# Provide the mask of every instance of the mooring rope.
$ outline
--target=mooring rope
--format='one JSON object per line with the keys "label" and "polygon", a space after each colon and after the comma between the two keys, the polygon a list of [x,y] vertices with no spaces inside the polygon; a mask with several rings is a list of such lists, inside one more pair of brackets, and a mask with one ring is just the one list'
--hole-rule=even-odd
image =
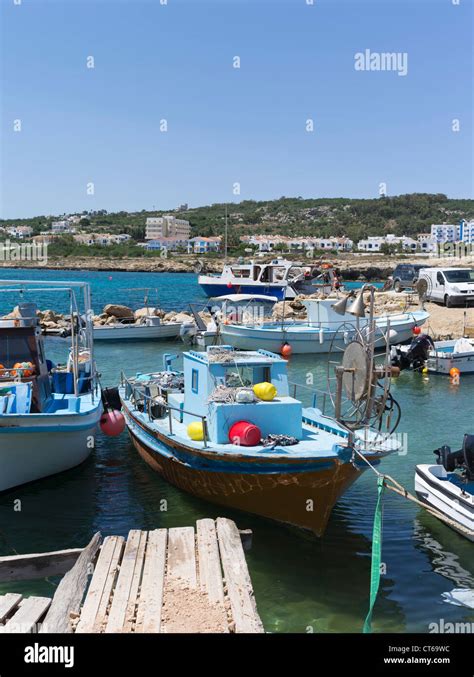
{"label": "mooring rope", "polygon": [[379,472],[361,452],[354,448],[354,452],[364,461],[377,476],[377,500],[374,517],[372,539],[371,572],[369,609],[363,627],[363,633],[372,633],[372,628],[371,624],[373,611],[376,601],[380,584],[381,570],[383,521],[383,497],[385,489],[389,489],[401,496],[413,502],[448,525],[463,533],[470,538],[474,538],[474,531],[447,517],[435,508],[428,506],[414,496],[396,480],[390,476]]}

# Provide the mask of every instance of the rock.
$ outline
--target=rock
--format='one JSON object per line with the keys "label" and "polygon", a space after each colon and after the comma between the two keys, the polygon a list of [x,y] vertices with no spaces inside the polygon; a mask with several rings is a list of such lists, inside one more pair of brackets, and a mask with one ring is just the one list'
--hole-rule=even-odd
{"label": "rock", "polygon": [[[194,320],[193,319],[192,316],[188,314],[183,312],[176,313],[172,321],[178,323],[190,322]],[[166,315],[165,318],[166,320]]]}
{"label": "rock", "polygon": [[3,316],[3,319],[16,319],[20,317],[21,317],[18,306],[17,306],[8,314]]}
{"label": "rock", "polygon": [[105,322],[103,323],[108,325],[115,324],[117,319],[115,316],[109,316]]}
{"label": "rock", "polygon": [[52,321],[45,320],[42,322],[42,326],[47,329],[54,329],[59,328],[59,326],[56,322]]}
{"label": "rock", "polygon": [[108,304],[103,308],[103,313],[110,317],[122,319],[134,319],[134,314],[132,310],[128,307],[124,305],[112,304]]}
{"label": "rock", "polygon": [[160,311],[158,309],[154,307],[150,307],[146,308],[145,307],[139,309],[134,312],[134,316],[136,320],[137,319],[149,316],[158,316]]}

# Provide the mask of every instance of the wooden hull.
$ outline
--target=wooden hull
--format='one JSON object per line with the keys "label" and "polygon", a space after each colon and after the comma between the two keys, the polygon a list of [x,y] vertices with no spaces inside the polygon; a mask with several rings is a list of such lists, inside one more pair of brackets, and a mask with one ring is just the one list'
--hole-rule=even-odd
{"label": "wooden hull", "polygon": [[[318,537],[323,535],[333,507],[339,498],[361,473],[361,469],[356,469],[352,464],[335,461],[331,464],[323,463],[321,469],[311,470],[298,469],[263,473],[241,472],[234,470],[226,472],[191,467],[181,462],[177,458],[162,454],[144,443],[129,429],[131,440],[142,458],[157,472],[173,485],[197,497],[219,505],[257,515],[313,531]],[[161,443],[166,445],[164,439],[160,436]]]}

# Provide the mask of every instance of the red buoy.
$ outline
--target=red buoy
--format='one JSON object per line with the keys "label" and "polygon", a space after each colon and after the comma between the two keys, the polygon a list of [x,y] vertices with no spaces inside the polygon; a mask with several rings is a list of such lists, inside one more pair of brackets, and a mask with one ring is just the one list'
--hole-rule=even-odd
{"label": "red buoy", "polygon": [[227,288],[232,289],[233,285],[231,282],[228,282],[227,284]]}
{"label": "red buoy", "polygon": [[412,330],[414,335],[419,335],[421,332],[421,328],[419,326],[415,325]]}
{"label": "red buoy", "polygon": [[125,428],[125,420],[123,414],[119,411],[115,410],[111,410],[103,413],[100,420],[100,427],[103,433],[109,436],[117,436],[121,434]]}
{"label": "red buoy", "polygon": [[254,424],[244,421],[238,421],[232,425],[229,431],[229,441],[235,445],[246,446],[255,446],[259,444],[262,436],[259,428]]}
{"label": "red buoy", "polygon": [[290,344],[286,342],[281,346],[280,353],[283,358],[287,359],[291,356],[292,352],[292,348]]}

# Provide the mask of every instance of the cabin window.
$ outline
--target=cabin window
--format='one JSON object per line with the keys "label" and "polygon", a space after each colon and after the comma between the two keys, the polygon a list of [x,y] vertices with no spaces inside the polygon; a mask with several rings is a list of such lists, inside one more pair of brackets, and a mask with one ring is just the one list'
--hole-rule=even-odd
{"label": "cabin window", "polygon": [[444,285],[444,278],[441,272],[438,272],[437,275],[437,280],[438,284],[443,285]]}
{"label": "cabin window", "polygon": [[198,393],[198,391],[199,373],[197,369],[192,369],[191,388],[193,393]]}
{"label": "cabin window", "polygon": [[247,269],[231,268],[233,275],[237,278],[249,278],[250,276],[250,269]]}

